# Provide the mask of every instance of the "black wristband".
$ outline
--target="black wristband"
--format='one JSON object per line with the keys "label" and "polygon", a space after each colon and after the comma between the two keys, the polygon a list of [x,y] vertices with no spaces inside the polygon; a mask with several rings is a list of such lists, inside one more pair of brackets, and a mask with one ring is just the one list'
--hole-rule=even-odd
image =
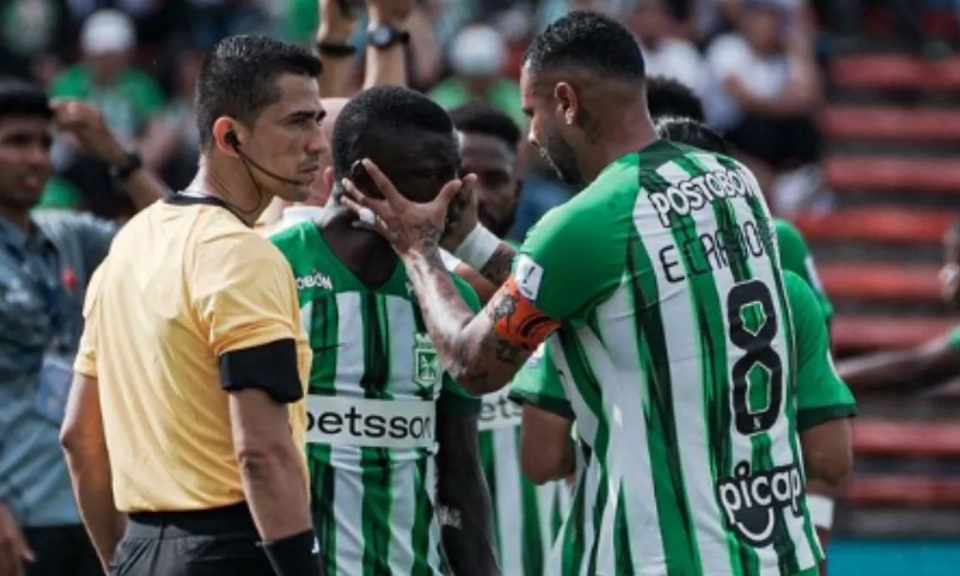
{"label": "black wristband", "polygon": [[310,529],[301,533],[271,542],[265,542],[261,544],[277,576],[323,576],[319,545],[314,529]]}
{"label": "black wristband", "polygon": [[349,44],[343,43],[317,42],[317,49],[320,54],[336,58],[350,57],[356,54],[358,50],[356,46]]}
{"label": "black wristband", "polygon": [[143,160],[140,154],[135,151],[129,151],[126,155],[124,161],[121,165],[108,167],[112,178],[122,180],[126,180],[136,171],[143,167]]}

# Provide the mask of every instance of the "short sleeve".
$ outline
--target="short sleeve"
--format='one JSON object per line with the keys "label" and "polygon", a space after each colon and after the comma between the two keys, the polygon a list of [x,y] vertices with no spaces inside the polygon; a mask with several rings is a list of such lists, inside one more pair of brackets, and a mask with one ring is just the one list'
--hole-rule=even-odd
{"label": "short sleeve", "polygon": [[947,341],[955,350],[960,351],[960,324],[951,330],[947,335]]}
{"label": "short sleeve", "polygon": [[816,269],[812,254],[806,242],[798,230],[790,223],[782,219],[776,218],[775,223],[776,233],[780,256],[781,265],[784,270],[788,270],[798,275],[814,292],[828,324],[833,314],[833,307],[823,287]]}
{"label": "short sleeve", "polygon": [[520,249],[507,287],[514,286],[520,297],[549,318],[570,323],[576,327],[584,325],[594,307],[610,295],[620,283],[624,268],[624,250],[628,243],[629,223],[632,211],[629,202],[619,201],[628,195],[617,193],[631,186],[634,192],[629,194],[630,200],[635,199],[637,186],[635,169],[632,182],[627,178],[600,178],[579,196],[551,211],[532,228]]}
{"label": "short sleeve", "polygon": [[819,313],[819,306],[810,287],[798,276],[786,270],[783,276],[793,318],[796,344],[797,372],[798,431],[802,431],[831,420],[847,418],[856,415],[856,405],[853,395],[836,371],[829,348],[829,341],[825,325]]}
{"label": "short sleeve", "polygon": [[[438,411],[457,413],[474,414],[479,413],[482,407],[482,401],[480,397],[474,396],[466,391],[450,376],[445,372],[442,379],[443,385],[437,403]],[[474,312],[478,312],[481,308],[478,296],[471,286],[458,277],[451,274],[451,278],[468,307]]]}
{"label": "short sleeve", "polygon": [[555,365],[547,350],[549,343],[543,343],[528,360],[513,381],[510,387],[509,398],[519,404],[528,404],[569,420],[575,420],[574,412],[568,400]]}
{"label": "short sleeve", "polygon": [[277,248],[254,232],[246,230],[206,241],[198,246],[188,286],[199,322],[208,335],[208,342],[217,357],[227,352],[254,347],[285,339],[297,339],[300,329],[299,311],[296,291],[290,267]]}
{"label": "short sleeve", "polygon": [[74,363],[75,372],[91,378],[98,378],[98,373],[97,365],[98,329],[97,309],[99,304],[101,287],[101,279],[105,263],[103,264],[93,274],[88,284],[83,310],[84,325]]}

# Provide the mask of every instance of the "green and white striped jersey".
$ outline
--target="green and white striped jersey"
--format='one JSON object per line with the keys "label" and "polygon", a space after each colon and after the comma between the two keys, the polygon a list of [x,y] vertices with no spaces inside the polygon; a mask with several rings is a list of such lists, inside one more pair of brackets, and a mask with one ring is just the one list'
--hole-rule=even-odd
{"label": "green and white striped jersey", "polygon": [[[481,460],[492,500],[495,543],[502,574],[520,576],[544,576],[547,555],[553,544],[569,507],[571,492],[565,482],[559,481],[537,486],[521,473],[519,451],[521,415],[522,409],[508,399],[509,388],[484,396],[479,419],[480,436],[479,440]],[[558,377],[551,363],[544,362],[542,345],[513,380],[515,384],[528,380],[538,381],[544,378],[558,383]]]}
{"label": "green and white striped jersey", "polygon": [[[478,413],[481,401],[462,391],[441,369],[404,268],[400,261],[389,280],[377,290],[368,290],[332,252],[314,222],[306,222],[283,230],[270,238],[290,262],[313,355],[309,386],[307,451],[312,487],[312,516],[326,562],[326,576],[368,576],[386,574],[401,576],[441,575],[439,527],[434,509],[436,436],[435,431],[438,412]],[[475,292],[457,277],[452,278],[470,307],[480,309]]]}
{"label": "green and white striped jersey", "polygon": [[[530,231],[515,264],[514,278],[520,293],[546,315],[563,321],[549,349],[563,382],[563,396],[576,420],[583,466],[572,507],[546,573],[559,575],[813,576],[823,555],[806,510],[802,463],[798,435],[797,371],[832,372],[821,313],[814,316],[823,340],[821,352],[799,363],[790,304],[780,267],[770,216],[752,173],[732,159],[662,140],[611,163],[584,192],[549,213]],[[801,280],[802,290],[817,303]]]}

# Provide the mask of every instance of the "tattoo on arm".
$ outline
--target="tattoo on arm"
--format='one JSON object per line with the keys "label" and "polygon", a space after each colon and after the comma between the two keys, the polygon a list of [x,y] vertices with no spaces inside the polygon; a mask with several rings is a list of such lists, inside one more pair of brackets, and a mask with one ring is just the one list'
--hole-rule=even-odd
{"label": "tattoo on arm", "polygon": [[597,118],[585,108],[580,108],[577,117],[577,124],[585,133],[589,142],[595,144],[601,139],[604,133],[603,127]]}
{"label": "tattoo on arm", "polygon": [[512,268],[512,264],[516,253],[509,245],[502,242],[487,262],[479,271],[480,274],[495,284],[500,286],[508,278]]}

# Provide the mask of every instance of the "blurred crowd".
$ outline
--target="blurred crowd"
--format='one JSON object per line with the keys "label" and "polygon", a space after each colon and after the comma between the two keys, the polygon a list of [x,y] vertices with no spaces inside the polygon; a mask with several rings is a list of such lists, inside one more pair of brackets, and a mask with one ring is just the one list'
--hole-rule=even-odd
{"label": "blurred crowd", "polygon": [[[449,109],[472,100],[482,100],[507,112],[521,124],[525,121],[519,107],[518,64],[528,39],[570,8],[610,12],[629,24],[642,42],[650,74],[668,76],[694,89],[704,100],[708,122],[724,132],[756,173],[776,212],[787,213],[829,200],[816,165],[822,149],[812,116],[824,97],[820,71],[832,46],[860,33],[862,3],[854,0],[435,0],[420,0],[410,22],[409,82]],[[311,46],[320,16],[316,0],[7,0],[0,6],[0,75],[28,77],[43,84],[52,97],[81,99],[101,108],[111,129],[125,146],[138,146],[148,167],[156,169],[173,189],[183,187],[193,175],[198,150],[190,99],[201,53],[226,34],[264,33]],[[132,213],[126,195],[118,191],[105,166],[63,140],[55,146],[56,177],[49,182],[41,206],[88,210],[102,217],[121,219]],[[524,196],[513,234],[518,237],[547,210],[570,194],[533,155],[529,154]],[[924,37],[917,19],[918,0],[882,0],[895,17],[904,38],[929,56],[949,53],[950,46]],[[358,50],[356,86],[362,84],[362,52]]]}

